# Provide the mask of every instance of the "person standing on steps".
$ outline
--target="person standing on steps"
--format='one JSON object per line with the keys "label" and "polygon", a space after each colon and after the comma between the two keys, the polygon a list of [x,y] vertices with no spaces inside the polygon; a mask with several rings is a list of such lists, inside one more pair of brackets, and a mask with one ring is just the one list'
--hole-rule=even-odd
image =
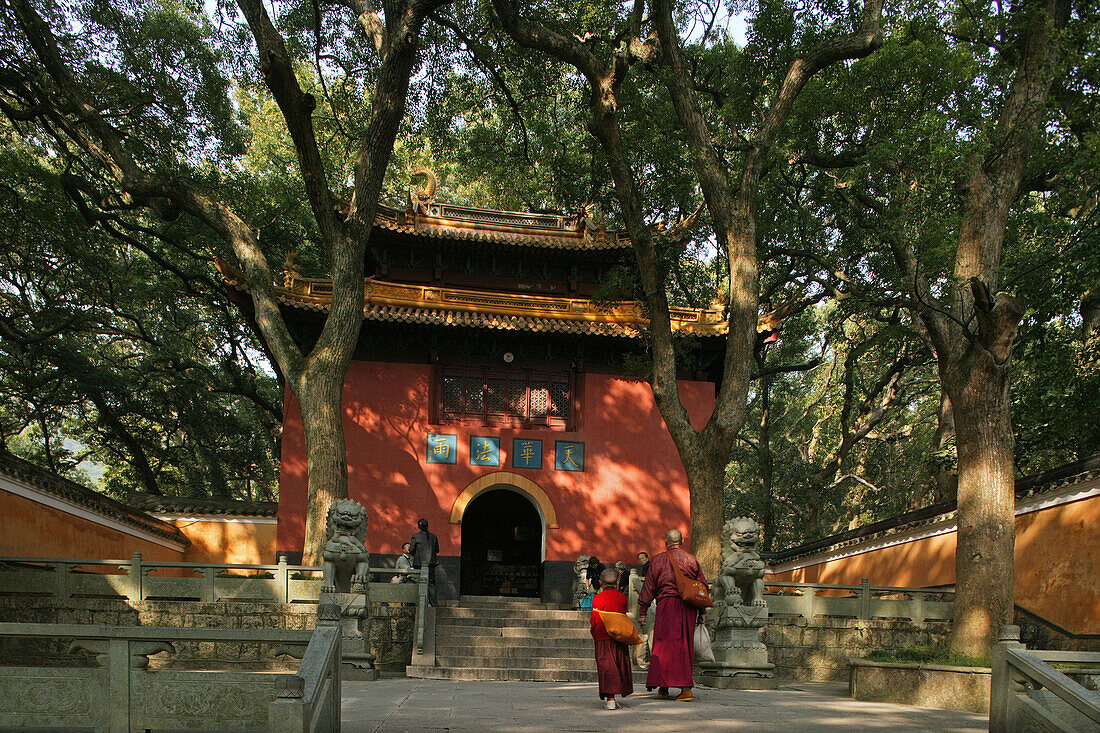
{"label": "person standing on steps", "polygon": [[436,589],[436,569],[438,565],[438,556],[439,548],[438,539],[435,534],[428,531],[428,521],[422,518],[417,521],[418,532],[413,535],[409,544],[414,568],[428,567],[428,595],[429,605],[433,607],[437,606]]}
{"label": "person standing on steps", "polygon": [[680,693],[676,701],[692,701],[694,638],[695,627],[701,620],[701,611],[687,604],[681,599],[675,573],[670,563],[675,562],[687,579],[703,580],[701,568],[696,558],[682,548],[683,540],[680,530],[672,529],[665,534],[666,552],[654,556],[649,563],[649,567],[639,598],[639,621],[643,629],[649,607],[656,600],[655,618],[651,640],[652,644],[646,686],[649,691],[657,687],[659,697],[667,698],[671,687],[680,688]]}

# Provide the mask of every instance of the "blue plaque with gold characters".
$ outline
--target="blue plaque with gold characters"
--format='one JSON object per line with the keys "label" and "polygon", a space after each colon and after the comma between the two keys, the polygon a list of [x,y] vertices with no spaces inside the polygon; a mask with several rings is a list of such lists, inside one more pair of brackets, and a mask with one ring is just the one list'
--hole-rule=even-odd
{"label": "blue plaque with gold characters", "polygon": [[512,453],[512,466],[517,468],[542,469],[542,439],[527,439],[513,438]]}
{"label": "blue plaque with gold characters", "polygon": [[556,441],[555,450],[555,467],[558,470],[573,471],[584,471],[584,458],[585,446],[583,442]]}
{"label": "blue plaque with gold characters", "polygon": [[470,465],[481,466],[500,466],[500,437],[489,437],[471,436],[470,441]]}
{"label": "blue plaque with gold characters", "polygon": [[427,435],[426,458],[426,463],[456,464],[457,459],[457,436],[448,434],[429,434]]}

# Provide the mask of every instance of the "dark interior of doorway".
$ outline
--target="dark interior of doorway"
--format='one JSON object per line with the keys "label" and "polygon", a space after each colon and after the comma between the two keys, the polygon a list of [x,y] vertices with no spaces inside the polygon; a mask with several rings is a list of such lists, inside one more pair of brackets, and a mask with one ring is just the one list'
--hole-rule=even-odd
{"label": "dark interior of doorway", "polygon": [[466,595],[536,597],[540,595],[541,573],[542,519],[532,503],[523,495],[507,489],[491,489],[480,494],[469,504],[463,514],[461,528],[461,594]]}

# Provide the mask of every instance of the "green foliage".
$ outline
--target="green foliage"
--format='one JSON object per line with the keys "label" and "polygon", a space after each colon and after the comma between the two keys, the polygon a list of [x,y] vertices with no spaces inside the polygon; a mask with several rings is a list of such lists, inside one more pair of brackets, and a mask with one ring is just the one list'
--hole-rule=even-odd
{"label": "green foliage", "polygon": [[[882,233],[912,241],[923,272],[939,294],[950,289],[959,221],[957,183],[969,160],[986,154],[1016,51],[989,47],[1020,16],[993,6],[916,1],[890,7],[886,44],[867,58],[825,69],[807,85],[766,164],[758,211],[762,310],[808,299],[818,304],[783,322],[779,342],[760,351],[758,373],[819,360],[817,367],[756,380],[742,441],[731,449],[728,496],[733,512],[771,517],[768,541],[783,545],[897,513],[937,499],[933,476],[954,466],[953,449],[935,444],[939,390],[923,333],[904,315],[906,286]],[[10,448],[63,472],[79,471],[84,454],[108,468],[103,483],[118,493],[141,487],[138,453],[167,493],[241,493],[246,482],[273,491],[281,393],[255,337],[226,297],[209,264],[210,250],[233,262],[219,238],[185,219],[163,225],[138,212],[140,202],[117,200],[85,155],[45,126],[19,119],[4,126],[0,164],[0,305],[0,438]],[[143,165],[164,175],[197,182],[253,224],[273,270],[293,251],[305,275],[330,276],[330,260],[307,203],[296,150],[259,69],[252,39],[233,4],[162,0],[36,2],[60,33],[64,53],[104,114],[126,133]],[[619,209],[602,151],[587,130],[588,86],[571,68],[509,42],[483,0],[460,0],[445,6],[428,26],[408,108],[386,179],[383,199],[404,205],[410,167],[428,165],[440,178],[439,199],[485,207],[561,212],[596,203],[615,228]],[[1013,394],[1019,470],[1027,474],[1100,449],[1100,369],[1092,368],[1082,328],[1081,296],[1100,287],[1095,172],[1100,166],[1097,9],[1079,6],[1062,40],[1065,51],[1047,126],[1008,226],[1000,287],[1029,304],[1015,354]],[[855,3],[748,0],[731,4],[748,22],[744,46],[719,30],[702,34],[710,19],[701,4],[680,8],[685,58],[694,70],[702,109],[731,170],[738,170],[749,137],[792,60],[818,39],[851,28],[860,8]],[[292,0],[275,12],[302,87],[318,101],[313,117],[324,167],[342,198],[367,125],[377,53],[341,8]],[[634,64],[619,94],[623,137],[651,225],[669,224],[695,211],[703,201],[659,62]],[[704,210],[693,227],[694,245],[662,239],[658,255],[672,306],[724,303],[729,282]],[[626,27],[630,4],[552,0],[525,4],[524,13],[579,37],[615,38]],[[842,452],[846,376],[851,380],[852,427],[880,403],[868,397],[904,347],[911,358],[888,410],[869,433]],[[50,88],[9,11],[1,12],[0,56],[6,68]],[[639,298],[637,274],[626,267],[610,276],[596,297],[609,301]],[[885,203],[885,225],[876,231],[851,203],[863,194]],[[644,353],[623,356],[629,374],[649,374]],[[696,353],[682,347],[678,362],[690,372]],[[89,183],[78,195],[64,185],[73,178]],[[766,408],[769,448],[761,450]],[[94,213],[81,218],[74,197]]]}
{"label": "green foliage", "polygon": [[[784,322],[779,341],[758,359],[758,372],[789,366],[816,364],[812,369],[767,375],[757,380],[750,398],[749,416],[727,471],[727,495],[732,515],[747,514],[762,521],[765,549],[779,549],[901,513],[929,502],[934,489],[928,457],[934,438],[939,397],[929,353],[920,342],[912,338],[904,324],[891,317],[875,320],[845,302],[821,304]],[[898,363],[902,365],[893,388],[880,386]]]}
{"label": "green foliage", "polygon": [[[281,404],[279,386],[265,369],[259,348],[202,257],[180,258],[160,240],[186,240],[193,234],[181,226],[155,227],[133,232],[134,244],[123,248],[99,227],[89,227],[71,205],[58,206],[65,198],[57,172],[7,132],[8,143],[0,153],[0,228],[8,234],[0,260],[0,443],[10,450],[65,475],[123,497],[129,491],[264,498],[275,495]],[[173,274],[163,268],[164,257],[172,260]]]}

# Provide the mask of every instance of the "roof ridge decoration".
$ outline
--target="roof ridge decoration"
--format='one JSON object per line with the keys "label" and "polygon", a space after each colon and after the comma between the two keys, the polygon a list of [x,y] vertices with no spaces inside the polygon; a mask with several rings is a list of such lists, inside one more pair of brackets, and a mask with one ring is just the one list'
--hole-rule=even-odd
{"label": "roof ridge decoration", "polygon": [[[410,169],[410,187],[409,191],[410,209],[414,214],[427,213],[427,207],[434,202],[438,184],[438,178],[432,170],[424,165]],[[427,185],[423,188],[418,188],[415,183],[415,179],[419,177],[427,178]]]}
{"label": "roof ridge decoration", "polygon": [[[569,214],[509,211],[477,207],[437,201],[438,176],[426,165],[409,169],[410,183],[408,204],[404,209],[381,204],[377,206],[374,224],[378,228],[401,234],[442,239],[476,241],[491,244],[516,245],[552,249],[591,251],[629,250],[632,244],[623,232],[607,230],[605,222],[596,205],[590,204]],[[345,210],[349,204],[342,202],[339,206]],[[421,185],[417,179],[425,179]]]}

